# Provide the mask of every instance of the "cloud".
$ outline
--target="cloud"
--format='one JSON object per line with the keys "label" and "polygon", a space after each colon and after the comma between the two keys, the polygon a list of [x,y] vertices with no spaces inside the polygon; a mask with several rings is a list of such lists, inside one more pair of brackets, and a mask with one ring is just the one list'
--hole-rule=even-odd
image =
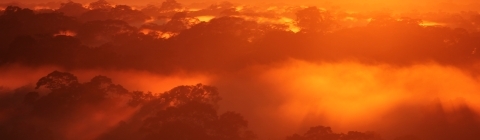
{"label": "cloud", "polygon": [[[250,122],[252,129],[265,139],[283,139],[286,135],[298,132],[304,132],[307,128],[318,125],[330,126],[336,131],[344,132],[353,130],[362,131],[377,131],[389,138],[409,134],[425,136],[433,132],[419,129],[415,131],[409,131],[420,126],[432,127],[440,123],[446,123],[454,116],[460,116],[465,113],[473,113],[472,118],[478,118],[476,112],[480,110],[480,106],[478,102],[480,89],[478,79],[459,68],[439,65],[434,63],[422,64],[407,66],[394,66],[386,64],[377,64],[373,65],[347,61],[336,63],[314,63],[296,60],[290,60],[286,62],[270,65],[256,66],[215,79],[212,84],[218,86],[224,99],[221,103],[225,110],[235,110],[245,115]],[[439,113],[443,113],[447,119],[431,124],[419,123],[430,119],[439,118]],[[457,122],[450,122],[445,125],[457,125]]]}
{"label": "cloud", "polygon": [[[384,64],[366,64],[353,61],[315,63],[292,59],[284,62],[259,65],[253,65],[238,71],[222,72],[214,74],[186,73],[179,72],[175,74],[165,75],[145,71],[125,70],[70,70],[79,78],[80,82],[86,82],[96,75],[102,75],[112,78],[113,82],[122,85],[131,91],[135,90],[148,91],[160,93],[179,85],[189,85],[200,83],[212,85],[217,87],[223,99],[220,103],[220,112],[229,110],[241,113],[249,122],[249,127],[259,135],[260,139],[282,139],[294,133],[302,133],[311,126],[323,125],[332,127],[335,132],[358,131],[375,131],[387,138],[392,138],[404,135],[416,135],[429,138],[437,138],[442,135],[433,135],[439,133],[447,137],[465,136],[465,139],[476,137],[476,133],[480,128],[477,112],[480,110],[479,95],[480,90],[478,78],[459,68],[430,63],[403,66]],[[125,108],[120,101],[116,103],[103,103],[104,112],[89,112],[89,107],[75,111],[80,117],[76,121],[66,122],[61,128],[68,137],[85,136],[85,138],[93,138],[115,126],[119,121],[127,119],[135,110]],[[1,66],[2,81],[0,85],[12,89],[30,84],[54,70],[62,69],[58,67],[30,67],[18,65]],[[105,126],[94,130],[88,127],[98,124]],[[113,112],[123,112],[112,118]],[[441,131],[433,128],[442,128]]]}

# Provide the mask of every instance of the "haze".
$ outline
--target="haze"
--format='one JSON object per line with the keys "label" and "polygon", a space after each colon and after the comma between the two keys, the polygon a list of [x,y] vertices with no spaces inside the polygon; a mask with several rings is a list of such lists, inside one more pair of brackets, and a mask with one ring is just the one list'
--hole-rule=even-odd
{"label": "haze", "polygon": [[[473,10],[480,5],[478,1],[472,0],[458,0],[454,1],[448,0],[386,0],[388,1],[380,0],[313,0],[303,0],[299,1],[283,0],[266,1],[244,0],[233,0],[228,2],[240,4],[249,4],[253,5],[264,4],[280,4],[297,5],[316,6],[328,8],[335,7],[339,7],[348,10],[363,10],[367,11],[386,10],[400,11],[415,10],[446,11],[455,10],[459,11],[466,10]],[[134,1],[128,0],[110,0],[107,2],[118,4],[124,4],[136,6],[144,5],[149,4],[156,4],[161,3],[161,1],[143,0]],[[59,3],[67,1],[31,0],[1,0],[0,3],[7,3],[11,2],[22,3],[45,3],[52,2]],[[185,0],[178,0],[178,2],[188,5],[197,3],[214,3],[221,2],[223,1],[207,0],[203,1]],[[92,1],[86,0],[78,0],[74,2],[85,3],[89,3]]]}
{"label": "haze", "polygon": [[480,52],[480,14],[477,9],[480,5],[474,0],[456,1],[371,0],[361,1],[189,1],[185,0],[145,1],[116,0],[76,1],[0,1],[0,139],[20,139],[71,140],[86,139],[109,140],[163,139],[172,140],[401,140],[480,140]]}

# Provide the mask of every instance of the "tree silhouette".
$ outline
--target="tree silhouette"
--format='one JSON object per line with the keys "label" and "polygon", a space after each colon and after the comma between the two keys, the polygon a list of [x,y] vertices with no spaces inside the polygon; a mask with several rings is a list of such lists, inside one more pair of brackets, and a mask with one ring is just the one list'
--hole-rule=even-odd
{"label": "tree silhouette", "polygon": [[156,6],[157,5],[148,4],[147,6],[140,10],[142,12],[147,15],[152,17],[156,17],[160,15],[161,11],[160,7]]}
{"label": "tree silhouette", "polygon": [[340,138],[340,135],[338,134],[333,133],[333,132],[330,127],[318,126],[314,127],[311,127],[303,136],[305,139],[310,140],[320,139],[329,140],[336,140]]}
{"label": "tree silhouette", "polygon": [[81,39],[85,44],[93,46],[99,46],[105,43],[107,43],[111,41],[117,36],[120,34],[131,34],[136,32],[136,28],[131,26],[127,23],[123,21],[119,20],[106,20],[104,21],[92,21],[84,23],[80,28],[80,31],[78,32],[77,37]]}
{"label": "tree silhouette", "polygon": [[70,16],[77,17],[88,11],[88,9],[84,7],[83,6],[81,3],[76,3],[72,1],[69,1],[65,3],[62,3],[59,9],[56,10],[59,12],[61,12],[68,16]]}
{"label": "tree silhouette", "polygon": [[83,83],[79,83],[77,77],[70,73],[64,72],[55,71],[38,80],[36,89],[43,87],[52,90],[46,95],[38,97],[37,93],[30,93],[26,95],[25,102],[33,105],[33,110],[34,114],[46,119],[64,119],[65,117],[71,115],[79,107],[87,105],[96,105],[105,101],[121,98],[131,94],[122,85],[113,84],[110,78],[103,76],[96,76],[89,82]]}
{"label": "tree silhouette", "polygon": [[343,134],[341,138],[341,140],[381,140],[381,138],[373,132],[364,132],[366,133],[362,132],[354,131],[350,131],[346,134]]}
{"label": "tree silhouette", "polygon": [[130,23],[135,24],[139,24],[143,23],[148,19],[150,19],[151,18],[145,15],[145,14],[138,10],[133,10],[130,6],[126,5],[116,5],[115,7],[111,9],[110,13],[110,18],[114,19],[115,20],[121,20]]}
{"label": "tree silhouette", "polygon": [[10,45],[6,52],[9,52],[4,55],[4,57],[5,61],[9,62],[16,61],[27,61],[27,62],[32,59],[31,58],[36,56],[35,52],[38,50],[37,47],[37,41],[31,36],[26,35],[28,36],[20,36],[16,37]]}
{"label": "tree silhouette", "polygon": [[164,105],[166,109],[158,111],[155,115],[146,119],[141,129],[147,132],[146,139],[154,139],[163,138],[175,140],[186,139],[195,139],[206,140],[210,139],[229,140],[245,140],[255,138],[253,133],[247,130],[247,123],[240,114],[232,112],[227,112],[219,116],[217,114],[218,102],[220,99],[218,93],[214,87],[198,84],[194,86],[179,86],[159,96],[159,100],[151,100],[154,101],[159,101],[160,105]]}
{"label": "tree silhouette", "polygon": [[35,102],[40,96],[38,92],[30,92],[26,94],[24,98],[24,103],[26,104],[33,105]]}
{"label": "tree silhouette", "polygon": [[163,31],[167,32],[180,33],[180,32],[189,28],[201,22],[196,18],[188,17],[187,16],[187,12],[177,12],[179,13],[175,13],[170,20],[164,26],[164,27]]}
{"label": "tree silhouette", "polygon": [[36,89],[40,88],[40,87],[44,86],[49,89],[53,91],[64,89],[73,88],[77,87],[79,84],[77,77],[72,74],[64,72],[54,71],[53,72],[44,77],[41,78],[36,84]]}
{"label": "tree silhouette", "polygon": [[175,0],[164,0],[166,1],[162,2],[160,9],[161,12],[172,12],[178,9],[181,9],[182,7],[182,5]]}
{"label": "tree silhouette", "polygon": [[[19,7],[15,6],[10,6],[6,7],[2,15],[0,15],[0,30],[3,30],[0,33],[1,38],[0,36],[1,43],[2,41],[1,46],[2,52],[6,51],[8,45],[18,36],[23,35],[21,36],[29,35],[29,26],[31,27],[32,26],[27,23],[32,23],[35,15],[33,11],[29,9],[23,9]],[[37,30],[39,29],[34,29]]]}
{"label": "tree silhouette", "polygon": [[394,138],[394,140],[422,140],[416,136],[412,135],[404,135],[406,136],[402,136]]}
{"label": "tree silhouette", "polygon": [[[9,67],[16,64],[31,67],[50,65],[71,70],[84,69],[138,70],[159,73],[168,75],[180,70],[189,72],[212,73],[244,69],[257,64],[268,66],[291,59],[317,63],[351,60],[367,63],[383,63],[402,66],[425,62],[432,62],[474,71],[480,56],[478,52],[480,33],[480,14],[473,12],[445,13],[429,13],[403,17],[396,15],[372,13],[355,13],[328,11],[315,7],[300,8],[290,7],[278,11],[246,6],[242,10],[229,2],[218,3],[197,11],[186,11],[176,0],[166,0],[159,6],[150,5],[140,11],[127,5],[113,5],[104,0],[98,0],[85,9],[82,4],[69,1],[60,5],[59,9],[50,11],[35,10],[16,6],[7,6],[0,15],[0,67]],[[106,111],[102,103],[120,102],[127,108],[139,109],[131,118],[120,122],[118,126],[106,134],[104,138],[121,139],[223,139],[227,140],[244,139],[252,139],[256,136],[248,130],[248,124],[241,114],[233,112],[218,113],[220,97],[216,88],[201,84],[176,87],[164,93],[137,91],[130,92],[122,86],[114,83],[107,76],[97,76],[86,82],[79,82],[75,75],[66,72],[55,71],[37,81],[36,88],[23,91],[11,97],[0,95],[0,113],[7,114],[0,127],[0,137],[10,139],[62,139],[59,129],[64,127],[62,123],[78,121],[83,115],[76,114],[80,110],[91,107],[92,112]],[[437,115],[444,118],[426,121],[419,129],[426,134],[417,137],[398,137],[398,139],[457,139],[468,140],[478,138],[477,114],[468,108],[459,108],[451,122],[443,112]],[[290,140],[325,139],[346,140],[364,140],[379,139],[373,132],[350,131],[346,133],[335,133],[329,127],[315,126],[303,134],[295,134],[286,138]],[[218,16],[207,22],[200,22],[196,16]],[[432,26],[424,25],[423,21],[432,21],[445,24]],[[301,29],[300,33],[291,32],[288,27],[296,25]],[[344,19],[350,19],[351,24],[337,28],[339,23],[344,24]],[[138,28],[152,30],[151,34],[142,34]],[[156,17],[155,21],[145,24],[150,17]],[[294,25],[290,25],[288,19],[295,18]],[[173,36],[161,37],[161,32]],[[274,9],[280,7],[268,7]]]}
{"label": "tree silhouette", "polygon": [[169,107],[164,110],[159,111],[155,116],[147,118],[144,125],[143,124],[142,130],[147,131],[146,139],[156,139],[161,138],[174,140],[189,139],[196,139],[203,140],[212,139],[210,135],[208,134],[213,124],[216,119],[216,110],[208,104],[194,102],[190,102],[183,105],[176,107]]}
{"label": "tree silhouette", "polygon": [[85,12],[79,16],[79,19],[82,21],[87,22],[92,21],[105,20],[112,19],[112,18],[110,14],[110,10],[108,9],[92,9],[94,10],[90,10],[86,12]]}
{"label": "tree silhouette", "polygon": [[350,131],[346,134],[340,133],[334,133],[331,129],[330,127],[320,126],[314,126],[316,127],[311,127],[306,133],[302,135],[296,134],[289,136],[287,136],[286,140],[382,140],[379,136],[372,132],[364,132],[366,133],[355,131]]}
{"label": "tree silhouette", "polygon": [[115,139],[123,137],[140,137],[140,139],[164,139],[179,140],[183,139],[216,140],[248,140],[255,139],[255,134],[248,130],[248,123],[239,113],[231,112],[226,112],[220,115],[218,113],[218,101],[221,99],[215,87],[200,84],[188,86],[178,86],[158,96],[152,96],[151,93],[136,92],[132,97],[131,103],[136,103],[129,105],[141,106],[138,113],[109,133],[105,134],[101,139]]}
{"label": "tree silhouette", "polygon": [[199,84],[192,86],[180,86],[176,87],[165,93],[160,96],[160,99],[169,106],[178,106],[191,102],[195,102],[204,103],[212,106],[213,107],[217,107],[217,104],[221,99],[217,90],[215,87]]}
{"label": "tree silhouette", "polygon": [[87,102],[97,103],[105,100],[109,98],[115,98],[120,96],[127,95],[129,94],[128,90],[124,88],[120,85],[114,84],[111,79],[105,76],[98,75],[93,78],[92,78],[90,82],[82,84],[82,85],[81,89],[83,93],[81,101],[82,100],[83,100]]}
{"label": "tree silhouette", "polygon": [[[232,3],[215,4],[208,8],[193,12],[183,12],[171,11],[167,13],[159,13],[165,20],[142,25],[149,16],[126,5],[118,5],[107,8],[89,9],[77,19],[60,13],[65,8],[59,7],[60,12],[36,13],[32,10],[13,6],[7,7],[0,17],[0,42],[1,64],[14,63],[24,63],[30,65],[58,65],[71,68],[102,67],[130,68],[168,72],[176,68],[202,71],[239,69],[250,63],[269,63],[290,58],[301,59],[309,61],[332,61],[351,58],[364,62],[384,62],[396,65],[407,65],[415,62],[432,61],[456,66],[474,63],[480,56],[475,50],[480,43],[477,39],[479,35],[470,29],[454,28],[435,26],[427,27],[421,26],[422,20],[415,18],[398,18],[386,15],[373,16],[364,26],[335,28],[340,19],[351,16],[363,20],[367,20],[369,15],[331,13],[312,6],[294,12],[296,8],[290,9],[290,17],[298,16],[294,23],[302,29],[301,33],[288,32],[288,25],[262,22],[261,18],[277,19],[283,16],[289,16],[275,13],[264,13],[253,10],[236,10]],[[216,15],[227,9],[237,12],[233,15],[217,17],[207,22],[201,22],[193,17],[207,14]],[[81,12],[81,4],[69,2],[62,5],[76,7]],[[150,34],[143,34],[135,26],[150,30]],[[472,16],[472,23],[476,18],[474,13],[462,13]],[[164,1],[168,3],[179,3],[175,1]],[[72,34],[58,34],[63,32],[71,32]],[[447,22],[453,22],[457,20],[451,19]],[[223,10],[216,11],[211,8]]]}
{"label": "tree silhouette", "polygon": [[334,17],[327,11],[323,11],[316,7],[309,7],[304,9],[303,9],[296,12],[296,23],[302,30],[302,32],[325,32],[329,31],[333,28],[335,24],[334,21]]}
{"label": "tree silhouette", "polygon": [[90,3],[89,6],[90,9],[109,9],[114,7],[110,4],[110,3],[105,0],[98,0],[98,1]]}

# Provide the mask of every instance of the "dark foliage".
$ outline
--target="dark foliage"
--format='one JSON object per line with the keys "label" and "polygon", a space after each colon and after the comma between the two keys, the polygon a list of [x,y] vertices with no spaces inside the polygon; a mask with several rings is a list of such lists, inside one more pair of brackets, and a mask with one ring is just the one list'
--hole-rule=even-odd
{"label": "dark foliage", "polygon": [[[121,86],[113,83],[111,79],[105,76],[97,76],[85,83],[79,83],[77,77],[70,73],[55,71],[38,80],[35,90],[48,89],[49,93],[41,94],[36,91],[23,93],[23,92],[11,94],[24,97],[16,99],[0,98],[11,101],[2,105],[1,112],[11,109],[19,110],[10,114],[9,118],[0,122],[0,137],[8,139],[67,139],[61,128],[66,128],[73,123],[79,123],[86,120],[78,117],[88,117],[100,112],[108,112],[116,108],[109,107],[117,103],[121,106],[133,108],[141,108],[129,119],[120,121],[118,125],[102,135],[97,139],[168,139],[172,140],[189,139],[222,140],[250,140],[255,138],[254,134],[248,130],[248,124],[241,114],[233,112],[226,112],[219,115],[217,111],[220,97],[215,87],[200,84],[189,86],[178,86],[167,92],[159,94],[145,93],[140,91],[130,92]],[[91,113],[79,116],[79,113]],[[118,115],[123,115],[120,111]],[[92,124],[91,128],[96,127]]]}
{"label": "dark foliage", "polygon": [[331,129],[330,127],[320,126],[314,126],[316,127],[311,127],[306,133],[302,135],[296,134],[289,136],[287,136],[286,140],[383,140],[378,135],[372,132],[366,132],[350,131],[346,134],[342,133],[334,133]]}

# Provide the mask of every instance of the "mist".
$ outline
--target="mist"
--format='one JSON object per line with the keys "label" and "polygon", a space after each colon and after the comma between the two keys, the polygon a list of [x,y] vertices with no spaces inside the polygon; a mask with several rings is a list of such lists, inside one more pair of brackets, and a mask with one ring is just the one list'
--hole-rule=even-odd
{"label": "mist", "polygon": [[477,10],[475,1],[346,1],[257,1],[205,2],[168,0],[159,2],[143,1],[79,1],[62,2],[38,1],[0,2],[0,106],[0,137],[10,139],[64,139],[68,140],[93,139],[103,140],[120,139],[163,139],[174,140],[187,139],[210,140],[304,140],[322,139],[343,140],[475,140],[480,138],[480,86],[480,54],[477,49],[480,44],[480,14]]}
{"label": "mist", "polygon": [[86,82],[98,75],[104,75],[112,78],[115,82],[125,86],[127,89],[136,90],[144,90],[159,93],[166,91],[178,85],[193,85],[199,83],[211,83],[207,75],[203,75],[192,73],[180,72],[170,75],[166,75],[158,74],[146,71],[132,70],[118,70],[94,69],[87,69],[67,70],[64,68],[57,66],[46,66],[34,67],[17,64],[8,65],[0,67],[0,71],[2,79],[0,81],[0,85],[6,90],[13,90],[26,85],[35,85],[38,79],[56,70],[63,71],[67,71],[76,75],[81,82]]}
{"label": "mist", "polygon": [[[476,101],[479,97],[478,77],[458,68],[434,63],[417,64],[409,66],[397,66],[386,64],[367,64],[354,61],[330,62],[310,62],[299,60],[291,59],[286,61],[268,65],[256,65],[234,72],[225,72],[217,75],[187,74],[163,75],[141,71],[76,70],[71,72],[78,76],[80,81],[86,82],[88,78],[97,75],[106,75],[114,81],[128,89],[135,90],[147,90],[157,94],[166,91],[178,85],[193,85],[197,83],[216,85],[222,96],[220,111],[234,110],[244,115],[253,131],[262,139],[282,139],[286,136],[280,134],[291,134],[306,131],[309,127],[320,124],[332,127],[336,132],[346,132],[351,130],[364,131],[374,131],[381,134],[384,138],[389,139],[405,135],[413,135],[438,139],[450,139],[443,136],[455,137],[458,132],[468,131],[480,127],[477,113],[480,109],[480,104]],[[128,101],[123,99],[112,102],[106,102],[101,105],[106,111],[91,113],[91,107],[76,110],[77,114],[83,116],[81,120],[63,122],[61,133],[68,135],[66,139],[93,139],[117,125],[119,121],[128,120],[136,109],[121,105]],[[16,65],[2,68],[2,80],[3,96],[13,89],[19,93],[20,88],[26,85],[34,85],[33,81],[60,67],[48,67],[34,68]],[[431,129],[445,129],[442,135]],[[465,132],[469,136],[474,138],[478,135]],[[30,76],[18,80],[22,75]],[[90,113],[94,116],[84,116]],[[97,128],[92,130],[93,126]]]}
{"label": "mist", "polygon": [[[433,122],[438,123],[450,122],[445,127],[453,126],[460,122],[451,116],[461,116],[462,109],[467,108],[474,114],[480,109],[477,102],[478,96],[478,78],[463,70],[453,67],[439,65],[434,63],[420,64],[404,67],[393,66],[388,64],[364,64],[353,61],[349,61],[334,63],[315,63],[296,60],[290,60],[273,66],[259,66],[231,75],[226,79],[221,79],[213,83],[225,91],[224,101],[231,105],[222,105],[231,110],[238,110],[248,118],[252,124],[252,128],[257,128],[256,133],[265,134],[266,139],[282,139],[277,134],[293,133],[305,131],[314,124],[320,124],[331,126],[335,131],[346,132],[350,130],[367,131],[375,131],[383,134],[387,138],[392,138],[404,135],[439,135],[432,132],[427,132],[419,128],[424,127],[423,122],[441,117],[445,117],[445,122]],[[478,115],[473,115],[472,125],[478,125]],[[463,131],[471,128],[465,127],[457,131]],[[441,116],[436,113],[444,114],[448,117]],[[441,135],[436,137],[436,139],[442,139]]]}

